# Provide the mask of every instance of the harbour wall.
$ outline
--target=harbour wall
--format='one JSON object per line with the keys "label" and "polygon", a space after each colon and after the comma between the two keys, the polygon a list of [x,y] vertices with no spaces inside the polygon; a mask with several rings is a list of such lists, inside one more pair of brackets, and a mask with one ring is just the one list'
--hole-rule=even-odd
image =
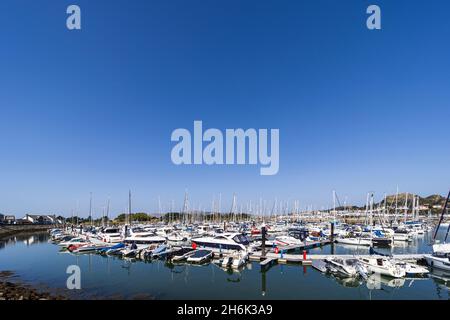
{"label": "harbour wall", "polygon": [[28,224],[26,225],[0,225],[0,237],[5,236],[11,235],[24,232],[35,232],[48,230],[55,227],[54,225],[45,224]]}

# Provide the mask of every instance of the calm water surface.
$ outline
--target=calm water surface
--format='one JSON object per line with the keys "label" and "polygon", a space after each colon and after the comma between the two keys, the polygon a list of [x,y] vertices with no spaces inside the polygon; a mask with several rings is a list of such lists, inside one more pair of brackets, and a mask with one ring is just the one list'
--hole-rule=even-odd
{"label": "calm water surface", "polygon": [[[114,257],[106,257],[94,254],[75,255],[68,253],[59,253],[59,247],[48,242],[48,235],[44,233],[30,235],[19,235],[0,241],[0,270],[11,270],[23,281],[57,292],[63,291],[73,298],[86,299],[105,298],[148,299],[449,299],[450,275],[434,269],[428,277],[409,279],[396,279],[382,278],[377,280],[377,286],[369,285],[364,281],[336,278],[324,275],[312,268],[295,265],[276,265],[263,273],[258,263],[250,263],[239,272],[225,271],[212,263],[204,266],[186,265],[173,266],[161,261],[146,262],[125,260]],[[426,253],[431,252],[430,244],[431,232],[414,240],[412,244],[399,244],[391,250],[376,250],[381,252],[406,253]],[[310,250],[309,254],[342,253],[367,253],[369,249],[338,245],[322,247]],[[69,265],[78,265],[81,269],[81,290],[65,290],[67,277],[66,270]]]}

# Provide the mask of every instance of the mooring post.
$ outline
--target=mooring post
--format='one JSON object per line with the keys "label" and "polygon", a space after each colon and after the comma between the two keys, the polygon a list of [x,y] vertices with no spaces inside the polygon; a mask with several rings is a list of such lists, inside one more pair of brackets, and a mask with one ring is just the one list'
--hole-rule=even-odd
{"label": "mooring post", "polygon": [[331,222],[331,227],[330,240],[333,244],[334,241],[334,222]]}
{"label": "mooring post", "polygon": [[264,224],[261,229],[262,241],[262,248],[261,259],[265,259],[266,257],[265,247],[266,233],[266,228]]}

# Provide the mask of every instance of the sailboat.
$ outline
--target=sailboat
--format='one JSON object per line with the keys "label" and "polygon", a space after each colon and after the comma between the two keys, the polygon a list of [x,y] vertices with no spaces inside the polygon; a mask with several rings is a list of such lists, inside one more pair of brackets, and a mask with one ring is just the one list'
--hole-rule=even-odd
{"label": "sailboat", "polygon": [[450,194],[450,190],[449,192],[444,205],[442,209],[442,213],[439,222],[437,226],[432,240],[436,243],[432,245],[433,253],[430,255],[426,255],[425,257],[427,264],[434,268],[450,271],[450,243],[446,243],[447,239],[450,230],[449,226],[443,243],[438,243],[436,240],[437,234],[443,220],[447,206],[449,202]]}

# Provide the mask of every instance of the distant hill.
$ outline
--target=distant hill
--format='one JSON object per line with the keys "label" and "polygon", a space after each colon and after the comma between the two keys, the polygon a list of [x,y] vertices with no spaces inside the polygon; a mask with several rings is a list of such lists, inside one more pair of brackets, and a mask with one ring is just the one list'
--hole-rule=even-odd
{"label": "distant hill", "polygon": [[[420,210],[425,211],[431,210],[432,213],[440,213],[445,203],[446,197],[439,195],[435,194],[425,197],[419,196],[419,202]],[[413,201],[413,197],[417,197],[417,194],[407,193],[400,193],[397,197],[397,204],[398,208],[404,208],[406,199],[408,196],[408,208],[412,209]],[[395,207],[396,199],[396,194],[386,196],[387,207],[391,208]],[[365,209],[365,205],[361,206],[362,207],[348,205],[350,206],[335,208],[338,210],[361,210]],[[384,206],[384,199],[374,205],[375,207]],[[450,204],[449,206],[450,210]]]}
{"label": "distant hill", "polygon": [[[446,198],[440,195],[435,194],[430,196],[424,197],[419,196],[419,206],[426,206],[431,208],[434,206],[440,206],[442,207],[445,203]],[[406,199],[408,197],[408,207],[412,207],[413,197],[417,197],[418,195],[410,193],[409,194],[405,193],[398,194],[397,200],[398,206],[404,207]],[[395,205],[396,195],[390,195],[386,197],[387,204],[390,206]],[[384,199],[379,203],[384,205]]]}

